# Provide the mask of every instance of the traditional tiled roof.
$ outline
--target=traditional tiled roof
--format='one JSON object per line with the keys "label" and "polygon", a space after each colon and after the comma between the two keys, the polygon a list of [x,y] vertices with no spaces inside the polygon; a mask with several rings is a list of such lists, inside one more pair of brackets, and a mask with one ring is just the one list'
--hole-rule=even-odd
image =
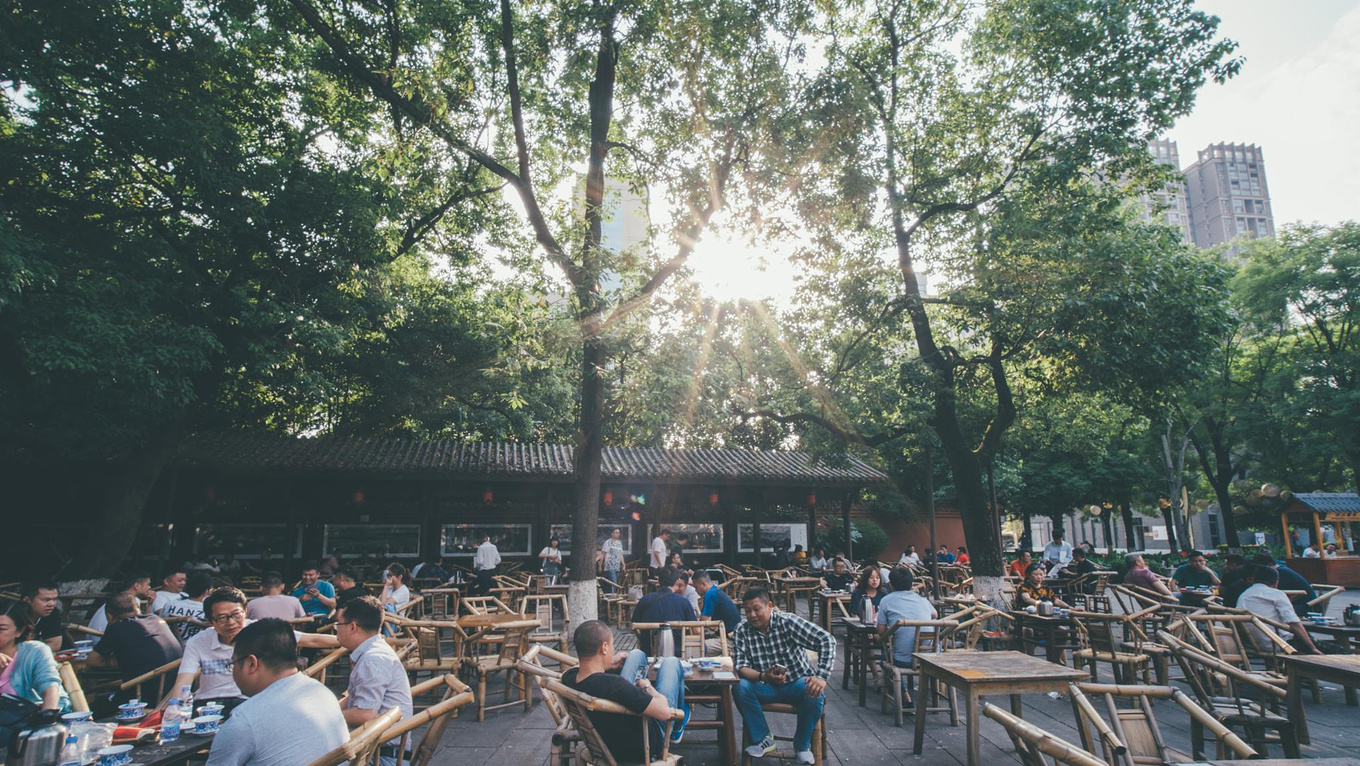
{"label": "traditional tiled roof", "polygon": [[1360,496],[1355,493],[1331,493],[1316,492],[1312,493],[1297,493],[1292,497],[1299,502],[1320,513],[1345,512],[1360,512]]}
{"label": "traditional tiled roof", "polygon": [[[221,434],[191,436],[181,448],[181,456],[229,471],[264,472],[362,472],[426,478],[523,478],[570,481],[573,473],[573,446],[560,444],[489,442],[343,437],[292,438],[268,435]],[[612,480],[664,480],[682,483],[717,482],[770,482],[824,486],[860,486],[887,482],[889,476],[850,455],[835,465],[800,452],[735,449],[670,449],[606,447],[603,454],[603,477]]]}

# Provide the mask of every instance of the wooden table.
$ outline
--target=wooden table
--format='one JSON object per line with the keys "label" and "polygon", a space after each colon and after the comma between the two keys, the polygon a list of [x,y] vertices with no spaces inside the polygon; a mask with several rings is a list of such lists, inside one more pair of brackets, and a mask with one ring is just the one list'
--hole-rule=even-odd
{"label": "wooden table", "polygon": [[214,737],[210,735],[199,735],[185,734],[174,742],[167,744],[152,744],[135,746],[131,753],[135,766],[169,766],[186,762],[192,758],[206,754],[211,747]]}
{"label": "wooden table", "polygon": [[1344,687],[1346,704],[1352,707],[1357,706],[1356,686],[1360,686],[1360,655],[1292,655],[1282,657],[1288,675],[1287,694],[1288,717],[1297,727],[1298,737],[1300,744],[1310,744],[1309,736],[1302,696],[1303,680],[1310,679],[1335,683]]}
{"label": "wooden table", "polygon": [[[741,759],[738,747],[736,719],[733,691],[740,681],[733,670],[731,657],[709,657],[722,665],[715,670],[701,670],[696,667],[683,678],[686,688],[686,702],[690,701],[689,687],[716,687],[719,693],[716,702],[718,717],[712,721],[692,717],[686,727],[687,731],[713,729],[719,732],[718,744],[724,763],[735,764]],[[657,673],[657,664],[649,664],[649,679],[655,682]],[[714,673],[720,671],[731,673],[732,678],[715,678]]]}
{"label": "wooden table", "polygon": [[[1038,633],[1042,633],[1045,644],[1047,662],[1065,664],[1065,649],[1068,648],[1065,642],[1074,628],[1070,617],[1042,616],[1022,610],[1015,610],[1010,613],[1015,618],[1017,634],[1021,637],[1023,647],[1024,628],[1028,627]],[[1026,647],[1027,654],[1030,649]]]}
{"label": "wooden table", "polygon": [[923,750],[928,694],[923,691],[927,688],[927,677],[964,692],[967,742],[967,766],[980,766],[980,716],[979,699],[984,696],[1009,695],[1011,713],[1019,717],[1022,711],[1020,695],[1057,691],[1066,693],[1069,683],[1085,680],[1088,676],[1085,672],[1052,663],[1018,652],[949,651],[939,654],[916,654],[921,676],[917,688],[915,721],[914,754],[920,756]]}
{"label": "wooden table", "polygon": [[875,640],[877,636],[877,625],[864,623],[857,619],[842,622],[847,628],[846,645],[846,656],[843,668],[842,689],[847,689],[852,675],[859,688],[859,706],[864,707],[866,703],[869,670],[875,658]]}
{"label": "wooden table", "polygon": [[821,588],[821,579],[817,577],[783,577],[776,580],[784,590],[785,596],[785,608],[792,613],[797,615],[797,601],[799,594],[807,594],[809,617],[811,617],[813,609],[813,594]]}
{"label": "wooden table", "polygon": [[1357,652],[1357,646],[1352,643],[1352,639],[1360,639],[1360,627],[1331,623],[1323,625],[1306,620],[1301,623],[1309,632],[1323,634],[1335,639],[1347,653],[1353,653]]}

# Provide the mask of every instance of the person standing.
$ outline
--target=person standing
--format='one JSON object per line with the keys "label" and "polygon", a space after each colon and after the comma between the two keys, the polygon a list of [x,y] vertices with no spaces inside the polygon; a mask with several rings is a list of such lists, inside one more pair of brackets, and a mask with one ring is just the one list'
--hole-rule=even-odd
{"label": "person standing", "polygon": [[562,552],[560,548],[560,537],[554,536],[549,539],[549,544],[540,551],[541,571],[544,576],[555,577],[561,574],[562,560]]}
{"label": "person standing", "polygon": [[476,580],[476,594],[482,596],[489,595],[494,586],[494,576],[497,568],[501,562],[501,557],[497,548],[491,541],[489,533],[483,533],[481,542],[476,551],[473,564]]}
{"label": "person standing", "polygon": [[661,529],[652,541],[649,550],[649,576],[654,579],[659,576],[669,557],[669,545],[670,531]]}
{"label": "person standing", "polygon": [[[765,703],[793,704],[797,712],[794,746],[797,762],[812,765],[815,761],[811,748],[811,737],[825,703],[825,691],[835,658],[836,642],[832,634],[811,622],[792,614],[774,610],[767,590],[757,585],[743,595],[743,607],[746,618],[733,635],[733,666],[740,681],[735,691],[735,702],[743,718],[745,729],[752,744],[745,749],[749,756],[760,758],[774,751],[775,744],[762,708]],[[807,650],[818,652],[818,663],[815,669],[809,661]]]}
{"label": "person standing", "polygon": [[230,721],[222,725],[214,738],[207,761],[208,766],[295,766],[316,760],[349,741],[349,730],[335,697],[325,686],[298,671],[296,635],[289,625],[281,620],[265,619],[238,630],[232,655],[226,664],[231,667],[232,685],[249,698],[234,709]]}
{"label": "person standing", "polygon": [[621,528],[613,528],[601,547],[598,559],[601,564],[605,577],[617,585],[621,585],[623,573],[625,569],[624,548],[621,539]]}
{"label": "person standing", "polygon": [[[349,728],[356,728],[375,718],[383,712],[395,707],[401,709],[403,719],[413,716],[413,703],[407,672],[401,660],[380,634],[383,618],[383,607],[370,595],[348,600],[339,610],[335,623],[336,635],[340,645],[350,650],[352,662],[348,693],[342,707],[342,715]],[[381,766],[396,766],[399,745],[389,744],[380,749]]]}

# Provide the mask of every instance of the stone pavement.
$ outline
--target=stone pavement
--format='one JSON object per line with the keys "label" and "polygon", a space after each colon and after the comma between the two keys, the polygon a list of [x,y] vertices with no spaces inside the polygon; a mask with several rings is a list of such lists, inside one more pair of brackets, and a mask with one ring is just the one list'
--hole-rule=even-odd
{"label": "stone pavement", "polygon": [[[963,766],[966,752],[963,726],[951,727],[946,714],[932,714],[927,722],[925,750],[919,758],[911,753],[913,720],[909,715],[901,728],[895,726],[890,716],[879,712],[876,689],[870,689],[868,706],[858,707],[858,689],[853,685],[846,691],[841,690],[839,657],[836,671],[829,688],[827,716],[830,747],[829,766],[868,764],[926,766]],[[547,761],[553,722],[538,700],[529,714],[516,707],[488,713],[486,722],[479,724],[471,707],[451,722],[434,763],[452,766],[540,766]],[[1315,705],[1306,694],[1306,711],[1313,743],[1303,748],[1305,758],[1348,757],[1360,759],[1360,708],[1346,708],[1341,688],[1323,685],[1323,705]],[[1044,695],[1027,695],[1024,699],[1024,719],[1077,745],[1080,741],[1070,700],[1066,695],[1056,700]],[[990,719],[982,720],[982,758],[988,766],[1019,764],[1020,760],[1003,729]],[[1189,753],[1189,720],[1182,710],[1169,702],[1160,702],[1155,710],[1169,746]],[[721,765],[714,732],[695,732],[674,749],[692,766]],[[1338,615],[1346,604],[1360,603],[1360,592],[1352,591],[1334,598],[1328,613]],[[792,734],[791,716],[771,716],[771,722],[777,733]],[[1277,747],[1268,753],[1275,758],[1284,757]],[[710,718],[714,713],[703,709],[697,715]],[[1005,699],[994,701],[1006,709]]]}

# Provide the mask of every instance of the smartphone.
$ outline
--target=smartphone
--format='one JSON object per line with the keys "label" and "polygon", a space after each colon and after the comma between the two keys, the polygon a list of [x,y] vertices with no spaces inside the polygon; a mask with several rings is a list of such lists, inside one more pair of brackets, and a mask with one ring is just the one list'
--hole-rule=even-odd
{"label": "smartphone", "polygon": [[780,664],[776,664],[771,666],[769,670],[770,673],[776,675],[787,675],[787,668]]}

